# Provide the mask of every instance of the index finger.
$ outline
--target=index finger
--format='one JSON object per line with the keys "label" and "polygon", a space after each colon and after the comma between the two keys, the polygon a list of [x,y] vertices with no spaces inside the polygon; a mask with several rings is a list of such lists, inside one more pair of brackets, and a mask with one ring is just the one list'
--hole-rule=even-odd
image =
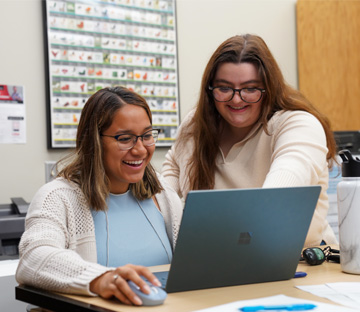
{"label": "index finger", "polygon": [[137,272],[138,274],[143,276],[151,283],[155,286],[159,286],[160,287],[162,285],[155,275],[147,268],[145,267],[139,267],[137,270]]}
{"label": "index finger", "polygon": [[131,265],[127,265],[126,267],[120,268],[119,267],[119,271],[121,271],[121,275],[127,280],[130,280],[134,282],[141,290],[143,292],[146,294],[150,294],[151,291],[149,286],[147,282],[140,276],[142,276],[147,279],[150,283],[156,286],[161,286],[160,282],[157,279],[150,271],[149,269],[143,266]]}

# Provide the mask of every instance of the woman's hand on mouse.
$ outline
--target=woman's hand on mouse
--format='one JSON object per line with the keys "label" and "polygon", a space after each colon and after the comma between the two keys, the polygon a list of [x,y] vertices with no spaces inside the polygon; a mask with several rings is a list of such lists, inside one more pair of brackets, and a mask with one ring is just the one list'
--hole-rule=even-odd
{"label": "woman's hand on mouse", "polygon": [[143,276],[155,286],[161,286],[161,283],[157,279],[150,271],[149,269],[143,266],[129,264],[116,268],[116,270],[107,272],[93,280],[90,284],[90,291],[97,294],[106,299],[110,298],[113,296],[120,300],[122,303],[130,305],[141,305],[142,301],[130,288],[127,281],[130,280],[140,287],[141,291],[149,295],[151,291],[150,288],[144,280],[139,276]]}

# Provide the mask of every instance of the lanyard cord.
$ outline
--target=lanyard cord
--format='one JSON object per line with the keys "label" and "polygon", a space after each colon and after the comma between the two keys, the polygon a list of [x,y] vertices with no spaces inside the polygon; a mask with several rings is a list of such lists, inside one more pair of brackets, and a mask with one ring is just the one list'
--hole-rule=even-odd
{"label": "lanyard cord", "polygon": [[158,233],[155,228],[151,221],[145,212],[143,208],[137,198],[135,198],[137,203],[145,217],[148,221],[151,226],[159,239],[165,251],[168,258],[169,263],[171,263],[170,257],[168,252],[163,241]]}
{"label": "lanyard cord", "polygon": [[105,211],[106,221],[106,231],[107,235],[106,244],[106,267],[110,266],[109,265],[109,227],[108,216],[107,211]]}
{"label": "lanyard cord", "polygon": [[[171,263],[170,257],[167,249],[166,248],[164,243],[151,221],[145,212],[143,208],[137,198],[135,198],[137,203],[145,217],[153,229],[161,243],[166,253],[169,263]],[[106,240],[106,265],[108,268],[109,264],[109,224],[107,211],[105,211],[106,221],[106,231],[107,235]]]}

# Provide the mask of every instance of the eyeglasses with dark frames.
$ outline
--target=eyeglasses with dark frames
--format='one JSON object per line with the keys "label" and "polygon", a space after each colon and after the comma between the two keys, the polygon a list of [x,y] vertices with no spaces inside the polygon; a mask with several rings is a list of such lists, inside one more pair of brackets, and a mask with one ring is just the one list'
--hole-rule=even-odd
{"label": "eyeglasses with dark frames", "polygon": [[235,92],[239,92],[239,93],[241,100],[247,103],[256,103],[260,101],[263,95],[266,91],[265,89],[257,88],[258,87],[251,88],[247,87],[249,88],[236,89],[229,87],[214,87],[208,86],[209,90],[211,91],[213,96],[216,101],[221,102],[227,102],[232,100],[235,94]]}
{"label": "eyeglasses with dark frames", "polygon": [[106,135],[101,133],[100,136],[109,137],[113,138],[117,141],[119,149],[122,150],[129,150],[133,148],[136,144],[139,138],[140,138],[144,146],[148,147],[151,146],[155,145],[157,141],[160,130],[161,129],[152,129],[148,131],[147,131],[143,134],[138,136],[133,134],[121,134],[113,136],[109,135]]}

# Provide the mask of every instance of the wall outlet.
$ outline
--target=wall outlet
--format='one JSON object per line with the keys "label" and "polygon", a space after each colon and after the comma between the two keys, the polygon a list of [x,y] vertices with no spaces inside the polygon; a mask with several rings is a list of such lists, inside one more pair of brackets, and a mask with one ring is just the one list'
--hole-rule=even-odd
{"label": "wall outlet", "polygon": [[57,174],[56,167],[56,161],[45,161],[45,182],[47,183],[54,179],[55,178]]}

